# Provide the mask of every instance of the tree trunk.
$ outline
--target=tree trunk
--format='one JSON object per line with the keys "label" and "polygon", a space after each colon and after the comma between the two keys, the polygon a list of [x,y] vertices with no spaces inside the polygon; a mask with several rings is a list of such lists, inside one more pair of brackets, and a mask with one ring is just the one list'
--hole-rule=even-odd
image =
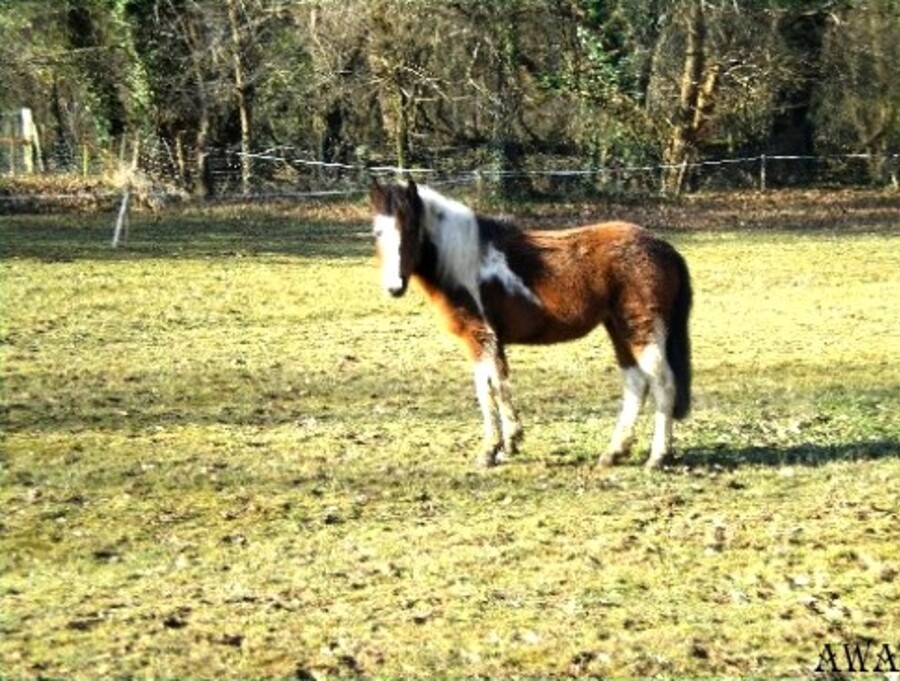
{"label": "tree trunk", "polygon": [[208,160],[208,152],[207,147],[211,124],[208,96],[202,59],[198,52],[203,44],[199,38],[196,27],[192,21],[188,20],[185,26],[185,35],[190,46],[190,56],[194,79],[196,83],[197,101],[199,109],[196,141],[195,168],[196,179],[194,184],[193,191],[202,198],[208,197],[213,191],[211,175]]}
{"label": "tree trunk", "polygon": [[409,149],[408,112],[408,98],[402,87],[398,83],[396,95],[395,142],[397,161],[398,168],[405,168],[407,160],[407,153]]}
{"label": "tree trunk", "polygon": [[178,131],[175,136],[175,158],[179,182],[180,187],[185,187],[187,182],[188,172],[185,157],[183,139],[183,131]]}
{"label": "tree trunk", "polygon": [[[856,107],[859,133],[863,140],[864,149],[869,155],[868,163],[870,180],[873,184],[882,185],[887,179],[889,166],[887,153],[891,129],[895,128],[900,111],[895,99],[887,95],[865,103],[860,102]],[[872,65],[874,80],[877,87],[884,92],[889,93],[895,64],[889,64],[890,47],[887,43],[891,34],[889,29],[884,30],[884,22],[888,21],[872,8],[865,15],[865,25],[863,33],[870,35],[871,47],[868,51],[873,56]],[[892,183],[895,189],[897,180],[894,173]],[[900,24],[895,19],[895,26]]]}
{"label": "tree trunk", "polygon": [[[795,78],[776,94],[767,154],[812,157],[815,151],[815,125],[813,117],[816,84],[820,78],[822,48],[829,15],[825,10],[813,12],[796,10],[780,15],[775,27],[787,47],[796,54],[797,65]],[[801,163],[773,164],[769,172],[769,179],[776,184],[806,183],[815,177],[815,162],[801,160]]]}
{"label": "tree trunk", "polygon": [[518,178],[513,175],[521,167],[519,149],[515,139],[514,123],[517,119],[522,105],[522,97],[517,74],[519,46],[519,39],[517,23],[518,2],[497,3],[494,25],[496,29],[495,40],[496,60],[494,102],[491,130],[492,163],[497,174],[497,186],[500,196],[506,196],[526,188],[524,178]]}
{"label": "tree trunk", "polygon": [[239,115],[240,127],[241,167],[241,190],[244,195],[249,194],[251,178],[251,118],[247,92],[246,78],[242,59],[243,47],[243,38],[238,15],[239,9],[243,9],[241,0],[227,0],[228,17],[231,32],[232,54],[236,102]]}
{"label": "tree trunk", "polygon": [[194,189],[197,194],[203,198],[210,196],[213,190],[211,174],[208,161],[208,154],[207,147],[210,124],[210,120],[207,108],[204,103],[201,107],[201,111],[196,144],[196,157],[195,161],[196,167],[197,182]]}
{"label": "tree trunk", "polygon": [[679,99],[668,143],[664,152],[664,169],[662,186],[664,193],[679,194],[683,188],[687,167],[696,158],[696,146],[701,133],[714,108],[714,100],[719,84],[720,68],[717,64],[707,65],[706,26],[702,0],[693,0],[688,7],[686,18],[686,48],[680,83]]}

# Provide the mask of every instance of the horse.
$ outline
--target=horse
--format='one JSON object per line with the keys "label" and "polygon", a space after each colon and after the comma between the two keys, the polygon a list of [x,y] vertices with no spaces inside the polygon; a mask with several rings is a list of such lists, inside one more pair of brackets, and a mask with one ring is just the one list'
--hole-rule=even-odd
{"label": "horse", "polygon": [[524,431],[512,401],[506,347],[510,344],[550,344],[578,339],[602,324],[611,340],[624,385],[622,406],[608,448],[599,456],[598,465],[611,466],[627,456],[635,440],[635,423],[649,391],[655,400],[654,432],[646,469],[665,466],[672,452],[673,421],[687,417],[691,396],[691,357],[689,327],[692,293],[688,264],[675,248],[646,229],[627,222],[611,222],[559,230],[525,231],[508,221],[482,216],[463,204],[409,178],[405,184],[381,185],[375,178],[370,189],[375,247],[382,287],[393,297],[402,297],[413,280],[443,317],[447,329],[461,340],[473,365],[476,394],[484,421],[484,445],[478,460],[483,466],[494,466],[516,453]]}

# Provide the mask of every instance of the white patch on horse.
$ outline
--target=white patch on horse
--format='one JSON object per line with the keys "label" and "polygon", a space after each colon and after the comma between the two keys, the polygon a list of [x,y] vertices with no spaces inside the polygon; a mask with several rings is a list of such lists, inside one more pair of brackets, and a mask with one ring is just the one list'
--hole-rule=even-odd
{"label": "white patch on horse", "polygon": [[540,300],[525,284],[521,278],[510,268],[504,253],[496,248],[493,244],[489,244],[482,260],[479,272],[479,282],[497,281],[505,288],[510,295],[519,295],[540,307]]}
{"label": "white patch on horse", "polygon": [[647,378],[656,404],[654,433],[651,448],[651,454],[646,466],[651,467],[661,464],[671,448],[673,419],[672,414],[675,398],[675,383],[674,376],[665,356],[666,339],[667,333],[665,326],[661,320],[657,320],[654,324],[653,341],[644,348],[637,359],[638,365]]}
{"label": "white patch on horse", "polygon": [[474,369],[474,377],[477,397],[483,414],[484,424],[484,438],[492,447],[496,447],[500,441],[500,427],[496,388],[500,380],[494,359],[489,357],[484,357],[475,362]]}
{"label": "white patch on horse", "polygon": [[628,454],[633,444],[635,425],[647,392],[647,380],[640,368],[632,366],[623,368],[622,373],[624,388],[622,408],[610,443],[609,452],[610,456],[617,457]]}
{"label": "white patch on horse", "polygon": [[419,197],[424,204],[424,228],[435,247],[438,254],[437,274],[446,284],[454,284],[467,290],[480,309],[483,310],[479,289],[479,280],[480,255],[477,220],[474,212],[465,205],[444,196],[427,186],[419,185],[417,189]]}
{"label": "white patch on horse", "polygon": [[394,217],[379,214],[374,217],[373,232],[377,242],[377,248],[381,258],[381,271],[382,285],[387,292],[401,289],[403,285],[401,267],[401,232]]}

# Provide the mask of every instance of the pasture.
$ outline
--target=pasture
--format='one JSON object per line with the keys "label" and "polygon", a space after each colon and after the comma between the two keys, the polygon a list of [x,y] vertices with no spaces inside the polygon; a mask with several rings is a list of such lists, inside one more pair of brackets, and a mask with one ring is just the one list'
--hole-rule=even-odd
{"label": "pasture", "polygon": [[[869,641],[897,646],[900,629],[900,417],[900,222],[895,205],[873,217],[811,224],[803,207],[780,204],[777,230],[731,227],[705,231],[685,228],[664,233],[686,256],[693,274],[694,409],[676,428],[677,463],[666,472],[643,471],[652,419],[644,412],[633,460],[608,470],[593,467],[614,425],[622,383],[603,332],[574,343],[543,348],[510,347],[513,386],[526,430],[522,453],[508,465],[486,471],[473,465],[482,432],[469,367],[418,292],[396,302],[382,295],[372,260],[367,207],[360,204],[265,209],[238,206],[133,217],[129,247],[112,251],[109,215],[2,217],[2,524],[0,538],[0,674],[10,677],[378,677],[807,675],[826,643]],[[678,219],[692,228],[706,219]]]}

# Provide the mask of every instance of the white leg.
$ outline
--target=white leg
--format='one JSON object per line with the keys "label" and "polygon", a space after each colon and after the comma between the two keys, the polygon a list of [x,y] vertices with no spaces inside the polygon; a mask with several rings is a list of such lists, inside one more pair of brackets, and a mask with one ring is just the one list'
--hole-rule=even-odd
{"label": "white leg", "polygon": [[475,365],[475,375],[476,389],[484,417],[485,443],[484,464],[491,465],[502,462],[506,455],[514,454],[522,434],[522,429],[511,399],[511,391],[508,380],[505,359],[487,352]]}
{"label": "white leg", "polygon": [[646,465],[647,469],[661,467],[670,453],[672,444],[672,432],[675,391],[674,377],[663,353],[665,346],[665,333],[660,324],[655,335],[655,340],[643,350],[638,360],[639,366],[648,379],[656,404],[654,432],[650,456]]}
{"label": "white leg", "polygon": [[647,381],[641,369],[637,367],[622,368],[622,374],[624,387],[622,408],[607,452],[600,459],[600,465],[612,465],[628,454],[633,444],[635,424],[647,393]]}
{"label": "white leg", "polygon": [[645,465],[649,469],[661,467],[665,463],[671,452],[672,448],[672,442],[673,420],[671,414],[671,406],[674,402],[669,400],[668,412],[664,409],[658,409],[655,415],[655,428],[650,457]]}
{"label": "white leg", "polygon": [[508,379],[500,375],[497,393],[497,399],[501,421],[503,444],[505,455],[514,455],[522,436],[523,430],[516,411],[512,404],[511,391]]}
{"label": "white leg", "polygon": [[484,422],[484,450],[479,462],[486,466],[494,466],[497,462],[497,456],[501,446],[501,434],[498,409],[494,389],[492,384],[496,371],[493,360],[486,357],[476,361],[474,371],[475,387]]}

